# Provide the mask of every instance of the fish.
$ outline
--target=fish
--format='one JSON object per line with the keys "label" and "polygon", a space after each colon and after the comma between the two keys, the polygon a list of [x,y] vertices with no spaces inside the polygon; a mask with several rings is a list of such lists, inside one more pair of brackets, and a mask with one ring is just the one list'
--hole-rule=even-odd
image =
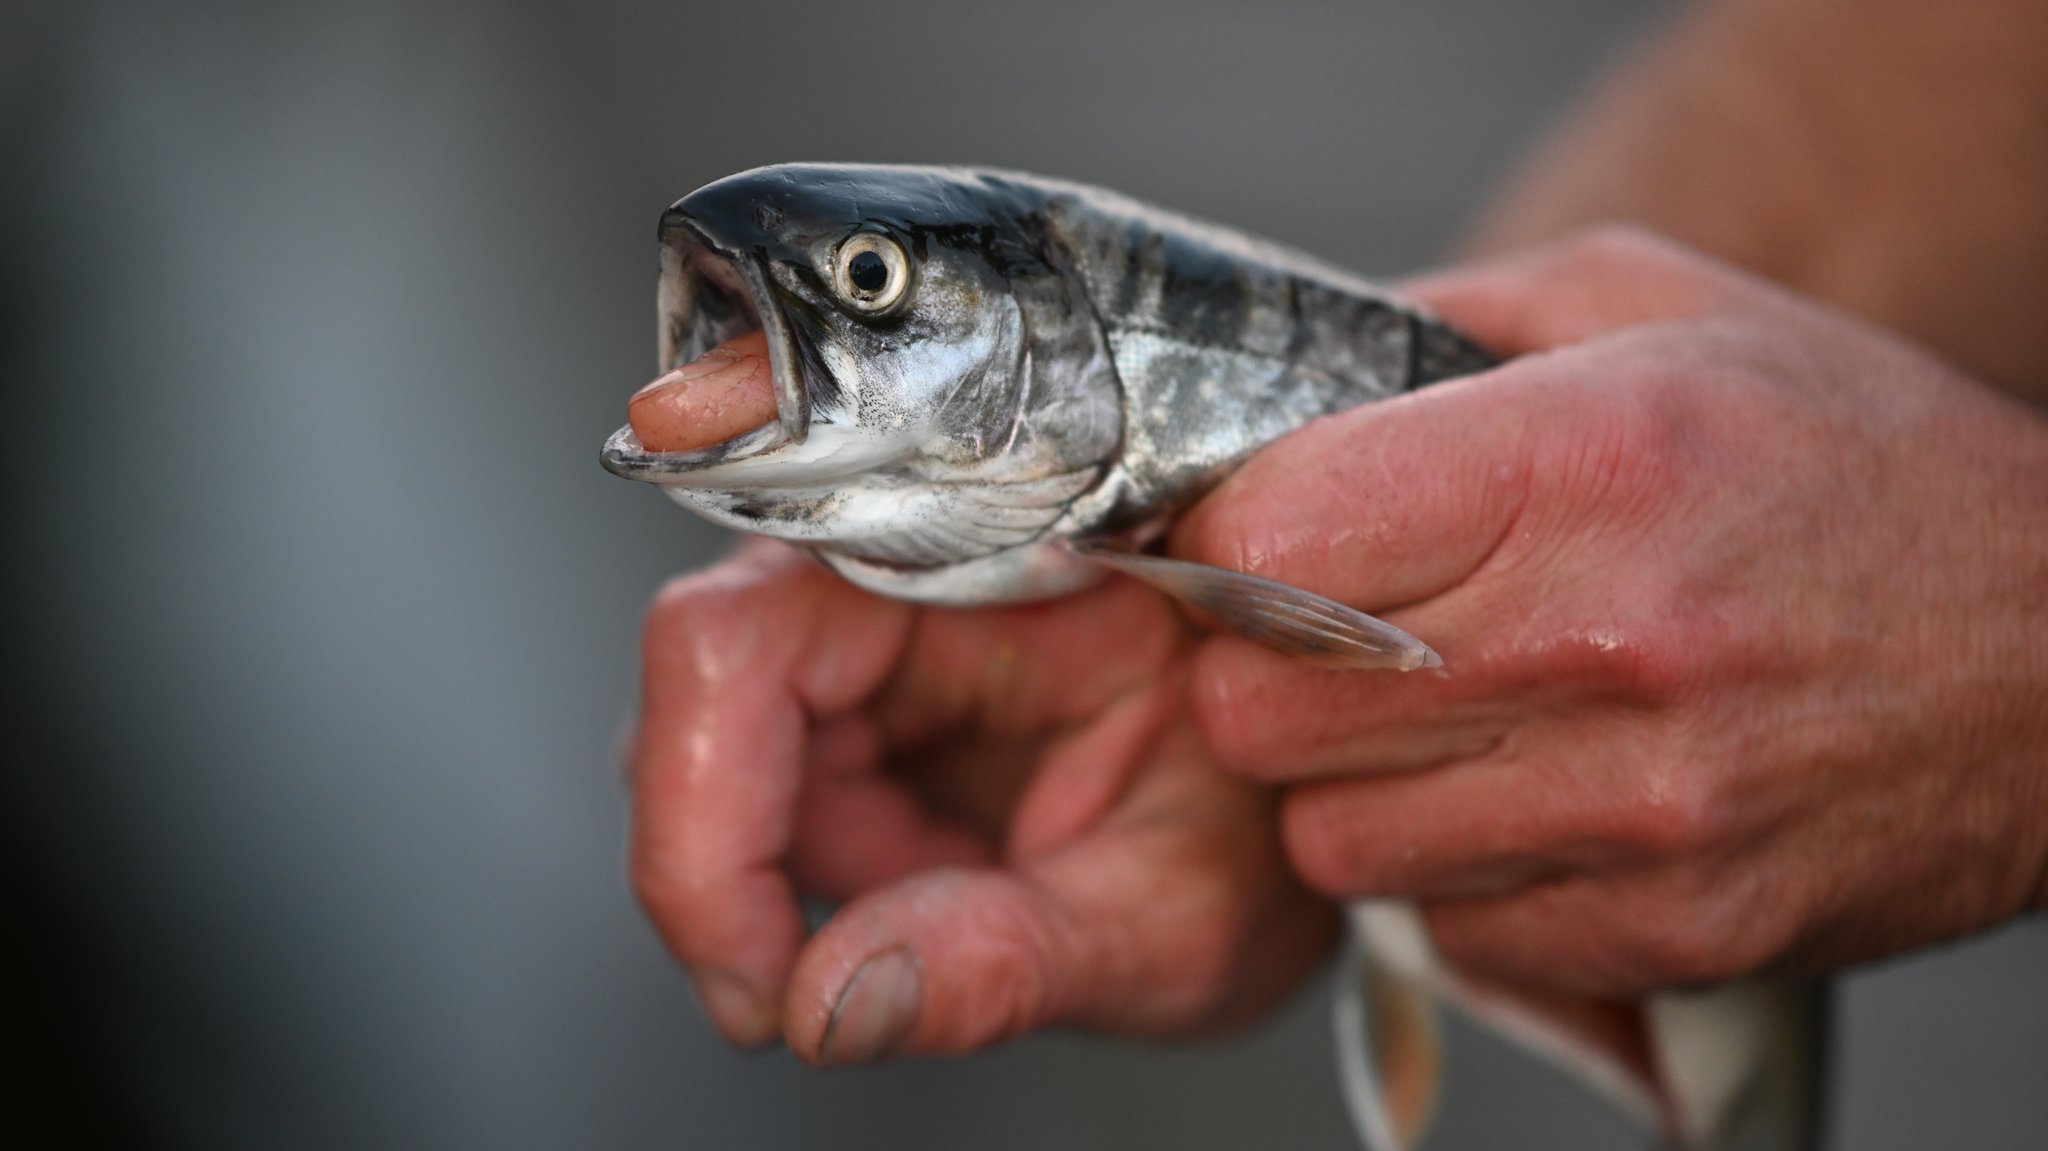
{"label": "fish", "polygon": [[[604,445],[602,464],[617,475],[652,483],[695,512],[727,527],[800,543],[852,582],[881,595],[935,605],[1014,603],[1070,594],[1116,570],[1147,580],[1245,635],[1335,665],[1413,669],[1440,665],[1437,654],[1408,633],[1336,602],[1251,575],[1144,554],[1172,518],[1255,450],[1320,416],[1495,365],[1495,357],[1423,310],[1308,257],[1093,188],[991,170],[787,164],[739,174],[687,195],[661,217],[661,366],[674,371],[757,331],[765,336],[777,419],[693,451],[651,451],[628,424]],[[870,291],[854,283],[855,264],[876,279]]]}
{"label": "fish", "polygon": [[[1020,603],[1072,594],[1118,572],[1190,604],[1212,622],[1294,656],[1341,668],[1415,673],[1443,663],[1424,640],[1351,607],[1269,579],[1149,553],[1176,516],[1256,451],[1320,417],[1498,366],[1497,356],[1426,309],[1360,277],[1286,247],[1088,185],[993,168],[785,163],[731,175],[683,196],[659,218],[659,379],[634,399],[633,416],[600,450],[607,471],[651,485],[713,523],[802,545],[850,582],[879,595],[942,607]],[[1815,1145],[1826,991],[1806,983],[1751,983],[1653,999],[1623,1012],[1546,1010],[1467,984],[1434,957],[1415,908],[1394,900],[1356,904],[1335,1026],[1346,1097],[1363,1140],[1374,1151],[1413,1151],[1443,1086],[1439,1005],[1447,1003],[1565,1068],[1677,1148],[1712,1151],[1741,1146],[1797,1151]],[[711,443],[666,439],[669,423],[716,409]]]}

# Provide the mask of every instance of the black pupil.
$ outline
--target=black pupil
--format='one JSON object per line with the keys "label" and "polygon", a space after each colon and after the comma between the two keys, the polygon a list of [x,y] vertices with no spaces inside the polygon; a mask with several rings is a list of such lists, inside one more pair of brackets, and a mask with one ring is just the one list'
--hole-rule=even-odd
{"label": "black pupil", "polygon": [[872,250],[859,252],[850,261],[848,267],[848,278],[855,289],[866,294],[875,294],[881,292],[888,282],[888,269],[884,259]]}

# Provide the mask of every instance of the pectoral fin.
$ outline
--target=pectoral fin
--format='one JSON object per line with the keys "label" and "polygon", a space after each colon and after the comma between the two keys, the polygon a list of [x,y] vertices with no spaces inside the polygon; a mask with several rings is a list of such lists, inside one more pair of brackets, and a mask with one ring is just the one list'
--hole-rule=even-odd
{"label": "pectoral fin", "polygon": [[1068,545],[1074,554],[1140,580],[1204,612],[1234,632],[1280,652],[1338,668],[1412,670],[1442,666],[1442,659],[1423,642],[1398,628],[1342,604],[1289,585],[1232,570],[1135,552],[1114,543],[1077,541]]}

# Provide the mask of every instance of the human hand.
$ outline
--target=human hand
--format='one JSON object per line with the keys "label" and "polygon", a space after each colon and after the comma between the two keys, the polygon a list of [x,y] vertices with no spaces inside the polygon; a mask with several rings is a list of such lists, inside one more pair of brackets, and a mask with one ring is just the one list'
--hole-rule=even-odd
{"label": "human hand", "polygon": [[1313,886],[1335,897],[1417,897],[1443,953],[1464,973],[1542,993],[1615,998],[1759,973],[1832,968],[1975,931],[2048,901],[2048,422],[1889,336],[1649,238],[1604,232],[1514,261],[1439,278],[1415,292],[1482,341],[1523,357],[1496,371],[1320,421],[1256,457],[1179,524],[1175,553],[1293,583],[1386,617],[1437,646],[1446,668],[1395,678],[1324,672],[1224,635],[1207,640],[1194,663],[1193,706],[1208,743],[1237,775],[1289,787],[1281,818],[1288,855]]}
{"label": "human hand", "polygon": [[[1335,914],[1286,870],[1267,792],[1217,772],[1185,715],[1185,661],[1194,637],[1162,597],[1124,580],[1048,605],[970,611],[921,609],[865,594],[783,545],[755,542],[712,571],[678,580],[658,598],[646,625],[644,710],[633,756],[633,876],[640,899],[671,949],[692,972],[713,1021],[732,1041],[755,1045],[780,1037],[811,1062],[847,1064],[891,1054],[961,1052],[1055,1023],[1141,1037],[1192,1034],[1249,1020],[1301,983],[1333,940]],[[807,939],[798,894],[851,901]]]}

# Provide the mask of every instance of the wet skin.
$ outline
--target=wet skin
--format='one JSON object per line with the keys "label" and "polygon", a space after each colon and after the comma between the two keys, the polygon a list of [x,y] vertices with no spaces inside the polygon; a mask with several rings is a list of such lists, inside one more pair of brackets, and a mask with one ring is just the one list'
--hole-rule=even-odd
{"label": "wet skin", "polygon": [[[1896,339],[1663,244],[1610,233],[1417,288],[1447,318],[1520,358],[1499,370],[1316,422],[1263,452],[1186,517],[1173,538],[1180,555],[1278,577],[1443,637],[1446,668],[1399,678],[1318,672],[1233,639],[1194,634],[1156,594],[1123,582],[1039,607],[927,610],[864,595],[768,544],[668,589],[648,620],[644,720],[636,747],[634,876],[643,901],[728,1037],[753,1044],[780,1037],[814,1061],[967,1050],[1043,1026],[1071,1023],[1120,1034],[1190,1034],[1250,1018],[1298,985],[1333,937],[1328,897],[1418,897],[1446,954],[1463,969],[1539,995],[1611,1000],[1757,972],[1828,969],[1978,930],[2047,900],[2048,596],[2047,425]],[[799,890],[852,901],[814,937],[801,926]]]}

